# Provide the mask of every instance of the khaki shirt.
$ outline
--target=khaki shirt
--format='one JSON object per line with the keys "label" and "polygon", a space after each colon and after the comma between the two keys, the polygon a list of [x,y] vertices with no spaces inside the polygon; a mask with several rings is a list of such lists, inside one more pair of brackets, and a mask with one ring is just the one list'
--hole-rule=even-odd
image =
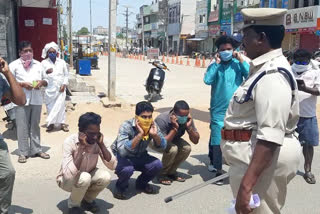
{"label": "khaki shirt", "polygon": [[[282,145],[285,135],[288,134],[293,133],[296,127],[299,117],[298,90],[292,91],[287,76],[277,71],[277,67],[283,67],[292,73],[291,68],[287,60],[282,53],[282,49],[276,49],[265,54],[253,60],[250,64],[250,71],[248,79],[240,86],[234,94],[229,104],[225,119],[225,129],[230,130],[236,130],[243,129],[256,131],[256,139],[263,140]],[[259,80],[252,92],[251,98],[247,103],[240,104],[235,101],[243,100],[249,87],[259,74],[264,71],[268,73]]]}

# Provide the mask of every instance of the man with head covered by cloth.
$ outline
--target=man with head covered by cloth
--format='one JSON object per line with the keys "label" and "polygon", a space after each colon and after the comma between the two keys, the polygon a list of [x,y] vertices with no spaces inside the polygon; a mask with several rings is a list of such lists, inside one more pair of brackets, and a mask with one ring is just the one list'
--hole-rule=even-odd
{"label": "man with head covered by cloth", "polygon": [[[244,18],[243,43],[247,56],[251,59],[249,77],[236,91],[231,100],[226,115],[222,135],[221,150],[226,161],[230,166],[229,171],[231,188],[236,201],[236,213],[241,214],[251,213],[268,214],[279,214],[285,203],[288,183],[295,177],[301,157],[301,148],[297,138],[293,135],[299,118],[299,109],[297,85],[288,62],[282,53],[281,45],[284,35],[284,17],[287,11],[284,9],[264,8],[244,9],[241,12]],[[259,207],[252,209],[249,204],[252,194],[258,194],[261,203]]]}
{"label": "man with head covered by cloth", "polygon": [[66,118],[65,107],[66,91],[66,87],[68,84],[68,70],[65,61],[59,58],[59,46],[54,42],[46,44],[42,52],[42,58],[44,59],[41,63],[45,72],[44,76],[49,80],[48,85],[45,91],[45,100],[47,111],[48,116],[46,121],[47,123],[47,133],[53,130],[55,125],[59,125],[61,129],[66,132],[70,131],[65,123]]}

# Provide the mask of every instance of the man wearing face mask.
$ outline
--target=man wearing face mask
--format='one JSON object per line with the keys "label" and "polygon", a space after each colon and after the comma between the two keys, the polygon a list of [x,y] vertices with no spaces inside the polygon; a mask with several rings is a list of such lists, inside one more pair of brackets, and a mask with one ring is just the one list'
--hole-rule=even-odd
{"label": "man wearing face mask", "polygon": [[45,58],[41,63],[43,67],[45,73],[44,75],[49,81],[45,91],[45,101],[47,109],[47,133],[53,130],[55,125],[60,125],[62,130],[65,132],[69,131],[68,127],[65,123],[66,118],[65,107],[66,91],[66,87],[68,84],[68,70],[65,61],[59,58],[59,46],[54,42],[46,44],[42,52],[42,58]]}
{"label": "man wearing face mask", "polygon": [[110,173],[106,170],[97,168],[98,158],[100,157],[104,165],[111,170],[114,170],[117,164],[117,160],[110,150],[107,147],[102,133],[100,132],[101,116],[92,112],[88,112],[80,116],[78,124],[79,129],[79,133],[72,135],[65,140],[63,147],[63,158],[60,170],[56,180],[59,187],[66,191],[71,193],[68,202],[69,214],[84,214],[84,210],[94,213],[99,212],[99,208],[95,201],[95,200],[99,193],[107,187],[111,180]]}
{"label": "man wearing face mask", "polygon": [[296,130],[299,134],[299,140],[302,146],[305,162],[304,166],[305,172],[304,176],[303,176],[307,183],[312,184],[316,183],[315,177],[311,171],[312,159],[313,161],[314,147],[319,145],[319,137],[318,124],[316,114],[317,98],[320,94],[320,71],[318,65],[311,60],[312,54],[306,50],[300,49],[294,53],[293,58],[294,62],[292,66],[292,70],[296,79],[298,84],[299,94],[299,106],[300,118]]}
{"label": "man wearing face mask", "polygon": [[[230,99],[235,91],[247,77],[249,72],[249,65],[238,52],[234,51],[236,44],[233,38],[226,36],[222,36],[217,39],[215,46],[218,48],[218,53],[215,57],[215,62],[208,67],[204,77],[204,83],[211,86],[211,98],[210,107],[211,121],[210,126],[211,130],[211,134],[209,142],[209,155],[210,163],[208,167],[208,171],[216,172],[216,176],[222,175],[222,155],[220,147],[221,135],[221,128],[222,130],[225,115]],[[222,185],[222,181],[220,181],[215,184]]]}
{"label": "man wearing face mask", "polygon": [[[157,117],[155,121],[158,126],[165,137],[167,141],[167,146],[165,150],[159,151],[163,153],[162,161],[163,167],[158,177],[159,182],[164,185],[171,185],[172,181],[184,182],[186,180],[182,176],[177,174],[177,169],[181,163],[187,159],[191,151],[191,147],[189,143],[182,139],[182,136],[187,132],[192,143],[197,144],[199,141],[200,136],[194,124],[190,111],[189,105],[185,101],[181,100],[176,102],[173,109],[169,111],[162,113]],[[154,149],[158,151],[158,149]]]}
{"label": "man wearing face mask", "polygon": [[128,198],[125,192],[129,185],[130,178],[135,171],[140,171],[142,172],[136,181],[136,189],[140,192],[144,192],[148,194],[155,194],[156,192],[151,185],[148,184],[159,172],[163,166],[160,160],[148,154],[147,149],[148,145],[153,141],[156,148],[166,149],[167,142],[157,126],[153,121],[152,116],[154,110],[152,105],[149,103],[144,101],[138,103],[136,106],[135,117],[123,123],[120,128],[118,136],[112,146],[112,149],[118,160],[118,164],[115,173],[117,174],[118,178],[114,192],[114,197],[121,200],[129,199]]}
{"label": "man wearing face mask", "polygon": [[27,163],[27,157],[31,156],[40,157],[44,159],[50,159],[49,155],[43,152],[40,143],[40,122],[43,99],[40,88],[47,86],[48,80],[44,76],[43,68],[40,62],[33,59],[33,50],[29,41],[22,41],[19,45],[19,52],[20,58],[12,62],[9,66],[10,70],[17,81],[23,89],[26,96],[26,104],[23,106],[19,106],[15,107],[16,115],[17,134],[19,154],[18,163]]}

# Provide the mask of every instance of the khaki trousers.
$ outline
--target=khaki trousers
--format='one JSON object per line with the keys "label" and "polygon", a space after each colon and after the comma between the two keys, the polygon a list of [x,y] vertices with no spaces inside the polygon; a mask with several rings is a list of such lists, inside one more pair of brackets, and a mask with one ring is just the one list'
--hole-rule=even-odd
{"label": "khaki trousers", "polygon": [[68,200],[68,208],[77,207],[81,206],[81,202],[84,198],[84,200],[90,203],[94,200],[95,200],[98,195],[101,191],[107,187],[111,180],[111,177],[108,171],[100,169],[96,169],[89,173],[85,172],[81,172],[80,175],[72,180],[65,180],[63,179],[61,184],[60,187],[66,191],[71,193],[70,197]]}
{"label": "khaki trousers", "polygon": [[[252,212],[255,214],[280,214],[283,207],[284,206],[287,193],[287,184],[295,177],[301,158],[301,147],[297,139],[293,136],[284,138],[283,146],[282,144],[275,153],[271,164],[261,175],[257,183],[254,187],[252,192],[259,195],[262,204]],[[230,184],[234,198],[236,198],[241,182],[251,160],[254,148],[252,141],[246,142],[236,142],[221,140],[221,147],[223,155],[226,161],[230,166],[229,170]]]}
{"label": "khaki trousers", "polygon": [[151,148],[159,152],[163,153],[162,162],[163,167],[161,171],[160,170],[160,175],[173,175],[176,173],[177,169],[181,163],[187,159],[191,151],[191,147],[189,143],[184,140],[184,139],[181,138],[177,140],[172,142],[167,142],[167,146],[165,150],[164,151],[153,147]]}

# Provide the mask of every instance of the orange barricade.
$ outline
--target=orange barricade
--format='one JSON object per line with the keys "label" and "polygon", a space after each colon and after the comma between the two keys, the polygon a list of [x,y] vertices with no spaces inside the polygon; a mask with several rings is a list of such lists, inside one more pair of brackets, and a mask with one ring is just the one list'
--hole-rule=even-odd
{"label": "orange barricade", "polygon": [[205,68],[206,67],[206,63],[205,58],[203,55],[202,66],[200,67]]}
{"label": "orange barricade", "polygon": [[183,65],[183,61],[181,56],[180,61],[180,65]]}
{"label": "orange barricade", "polygon": [[172,57],[171,64],[175,64],[175,61],[173,55]]}
{"label": "orange barricade", "polygon": [[190,57],[188,56],[187,62],[187,66],[190,66]]}

